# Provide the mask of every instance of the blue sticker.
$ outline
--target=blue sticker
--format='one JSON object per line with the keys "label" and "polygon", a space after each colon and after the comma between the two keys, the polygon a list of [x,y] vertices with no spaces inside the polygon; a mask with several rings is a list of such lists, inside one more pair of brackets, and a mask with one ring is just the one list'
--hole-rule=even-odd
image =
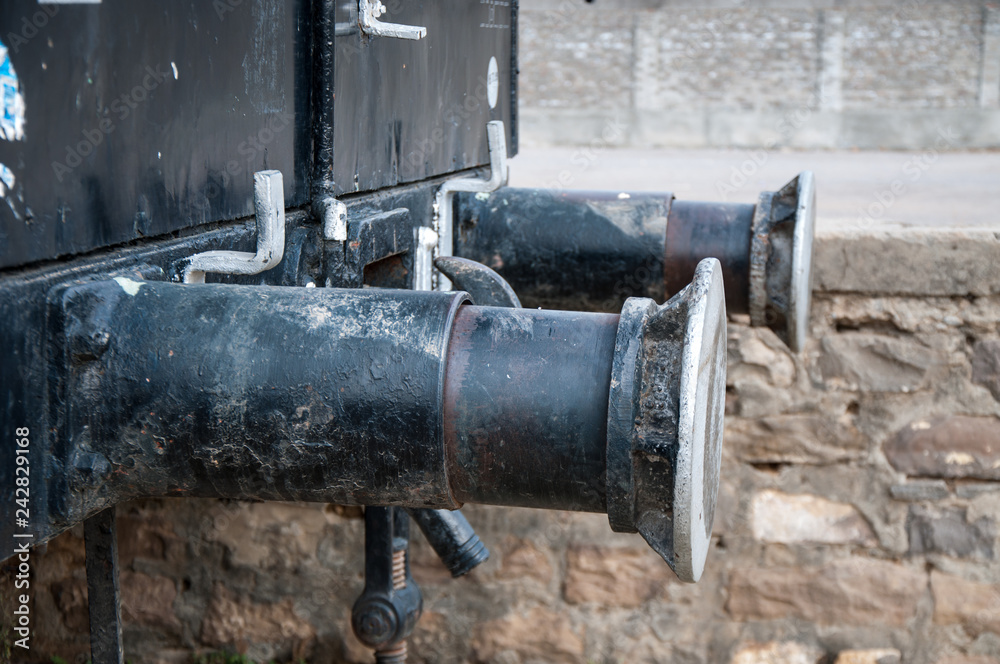
{"label": "blue sticker", "polygon": [[17,76],[9,57],[7,48],[0,42],[0,139],[9,140],[21,140],[24,136],[24,118],[25,114],[24,99],[21,93]]}
{"label": "blue sticker", "polygon": [[0,163],[0,197],[5,197],[7,192],[13,188],[15,183],[15,177],[12,171],[4,164]]}

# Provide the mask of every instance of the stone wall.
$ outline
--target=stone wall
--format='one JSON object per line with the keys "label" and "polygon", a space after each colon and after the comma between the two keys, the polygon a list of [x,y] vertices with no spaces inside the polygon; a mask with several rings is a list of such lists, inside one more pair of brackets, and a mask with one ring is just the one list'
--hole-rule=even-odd
{"label": "stone wall", "polygon": [[[452,580],[420,536],[413,549],[414,573],[425,594],[425,612],[410,646],[414,662],[668,662],[686,664],[840,663],[975,664],[1000,663],[1000,400],[1000,232],[929,229],[827,233],[818,236],[812,338],[805,353],[792,356],[770,331],[731,325],[723,479],[712,550],[702,582],[683,585],[637,536],[612,534],[605,516],[470,506],[465,512],[493,553],[491,560],[464,580]],[[120,508],[119,527],[127,658],[135,664],[190,661],[191,652],[241,651],[257,661],[368,662],[371,656],[351,636],[347,616],[362,587],[363,522],[358,509],[329,506],[176,499],[136,502]],[[35,659],[58,655],[71,664],[86,660],[88,619],[80,528],[54,540],[34,558]],[[0,581],[6,603],[12,586],[9,571]]]}
{"label": "stone wall", "polygon": [[620,142],[634,147],[785,146],[804,148],[918,148],[935,145],[944,126],[959,134],[952,148],[1000,147],[1000,6],[984,1],[791,0],[754,3],[743,0],[690,1],[686,0],[535,0],[523,3],[520,15],[520,91],[522,134],[525,144],[582,144],[599,137],[609,122],[627,127]]}

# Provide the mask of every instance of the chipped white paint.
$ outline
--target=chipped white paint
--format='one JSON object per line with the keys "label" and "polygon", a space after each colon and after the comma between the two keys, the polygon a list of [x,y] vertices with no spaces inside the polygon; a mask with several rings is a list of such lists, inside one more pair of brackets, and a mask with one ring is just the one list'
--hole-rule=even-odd
{"label": "chipped white paint", "polygon": [[329,240],[343,242],[347,240],[347,226],[346,221],[347,209],[344,203],[334,198],[330,198],[325,201],[323,209],[323,227],[324,239]]}
{"label": "chipped white paint", "polygon": [[135,296],[139,292],[140,288],[143,284],[143,282],[136,281],[125,277],[116,277],[114,280],[121,286],[124,292],[131,296]]}
{"label": "chipped white paint", "polygon": [[475,200],[483,202],[488,201],[490,197],[490,193],[480,192],[475,194]]}
{"label": "chipped white paint", "polygon": [[7,47],[0,42],[0,138],[11,141],[24,139],[25,112],[24,98],[21,92],[18,78],[9,57]]}

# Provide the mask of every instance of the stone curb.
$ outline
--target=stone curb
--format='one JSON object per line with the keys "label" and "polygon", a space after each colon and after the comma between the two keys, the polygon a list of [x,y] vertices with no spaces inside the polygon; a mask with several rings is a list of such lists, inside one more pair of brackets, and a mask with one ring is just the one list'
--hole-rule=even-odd
{"label": "stone curb", "polygon": [[1000,230],[977,228],[896,227],[891,229],[822,229],[820,224],[815,243],[813,291],[888,295],[933,296],[986,296],[1000,293]]}

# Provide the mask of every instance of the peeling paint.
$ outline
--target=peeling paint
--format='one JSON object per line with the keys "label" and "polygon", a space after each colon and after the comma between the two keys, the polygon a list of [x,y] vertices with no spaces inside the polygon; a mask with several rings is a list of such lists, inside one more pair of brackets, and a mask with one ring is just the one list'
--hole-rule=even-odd
{"label": "peeling paint", "polygon": [[21,140],[24,136],[25,109],[24,98],[21,92],[17,75],[10,60],[6,46],[0,41],[0,138],[7,140]]}
{"label": "peeling paint", "polygon": [[12,190],[15,183],[15,177],[12,171],[4,164],[0,163],[0,198],[6,197],[7,191]]}
{"label": "peeling paint", "polygon": [[143,284],[143,282],[135,281],[125,277],[116,277],[115,280],[129,296],[134,296],[138,293],[140,288]]}

